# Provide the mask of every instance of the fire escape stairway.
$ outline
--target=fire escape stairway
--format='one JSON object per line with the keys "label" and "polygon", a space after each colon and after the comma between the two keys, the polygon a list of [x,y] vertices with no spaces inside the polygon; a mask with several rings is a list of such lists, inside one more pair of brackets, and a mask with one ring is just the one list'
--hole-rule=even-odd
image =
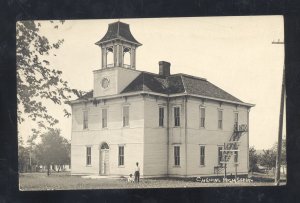
{"label": "fire escape stairway", "polygon": [[239,148],[240,141],[239,141],[241,137],[244,132],[247,132],[247,125],[243,124],[244,125],[239,125],[235,124],[233,133],[227,143],[224,143],[224,147],[222,151],[222,158],[219,165],[215,166],[214,168],[214,172],[215,174],[219,174],[223,172],[224,171],[226,166],[229,162],[231,158],[235,151],[239,151],[238,146]]}

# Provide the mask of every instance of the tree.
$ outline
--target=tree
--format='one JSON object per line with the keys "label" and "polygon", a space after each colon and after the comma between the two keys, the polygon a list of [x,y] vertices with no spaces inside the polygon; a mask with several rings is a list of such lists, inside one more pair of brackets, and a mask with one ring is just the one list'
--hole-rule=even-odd
{"label": "tree", "polygon": [[19,172],[23,172],[27,171],[29,160],[29,152],[27,148],[25,147],[23,142],[22,137],[19,137],[18,142],[18,168]]}
{"label": "tree", "polygon": [[[49,114],[46,106],[42,101],[46,99],[51,101],[55,104],[61,105],[63,103],[68,103],[73,95],[81,96],[83,92],[70,88],[65,80],[62,79],[62,72],[53,68],[47,58],[51,54],[56,55],[51,52],[54,49],[58,49],[62,44],[64,40],[63,39],[51,44],[46,37],[41,35],[40,32],[41,24],[33,21],[19,21],[16,25],[16,54],[17,76],[17,93],[18,115],[18,122],[20,123],[24,121],[24,113],[31,119],[37,122],[38,126],[44,128],[50,125],[50,128],[59,121]],[[53,23],[54,29],[58,29],[58,22],[49,21]],[[64,110],[65,116],[69,117],[70,113],[65,109]],[[63,24],[64,20],[59,22]]]}
{"label": "tree", "polygon": [[66,164],[70,164],[70,143],[64,138],[60,135],[61,130],[57,129],[50,129],[49,131],[41,135],[42,141],[41,139],[41,143],[37,145],[35,151],[37,159],[39,163],[47,166],[47,175],[51,174],[50,173],[50,166],[52,165],[56,165],[60,166]]}
{"label": "tree", "polygon": [[258,162],[258,156],[254,147],[252,147],[254,146],[250,147],[249,152],[249,169],[253,174],[253,172],[258,170],[257,164]]}
{"label": "tree", "polygon": [[[286,165],[287,161],[286,163],[286,139],[283,139],[282,142],[281,158],[281,163],[282,165]],[[272,149],[275,153],[277,156],[278,145],[277,141],[273,146]]]}
{"label": "tree", "polygon": [[259,163],[264,166],[268,167],[268,169],[270,169],[274,167],[275,167],[276,163],[276,152],[274,150],[270,149],[266,150],[263,150],[263,154],[260,155],[259,159]]}

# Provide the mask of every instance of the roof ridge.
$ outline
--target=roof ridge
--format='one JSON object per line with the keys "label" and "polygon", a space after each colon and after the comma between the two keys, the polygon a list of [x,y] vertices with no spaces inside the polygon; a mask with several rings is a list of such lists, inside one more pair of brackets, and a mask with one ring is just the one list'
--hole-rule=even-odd
{"label": "roof ridge", "polygon": [[181,77],[182,83],[185,91],[183,92],[186,93],[187,93],[186,85],[185,85],[182,75],[179,77]]}
{"label": "roof ridge", "polygon": [[187,77],[195,79],[199,79],[204,81],[208,81],[206,80],[208,79],[200,77],[186,74],[184,73],[177,73],[172,75],[178,75]]}

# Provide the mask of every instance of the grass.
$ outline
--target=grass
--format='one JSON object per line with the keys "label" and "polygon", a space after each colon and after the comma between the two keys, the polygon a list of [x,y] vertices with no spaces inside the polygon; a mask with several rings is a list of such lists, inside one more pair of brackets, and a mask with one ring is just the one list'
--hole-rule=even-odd
{"label": "grass", "polygon": [[81,178],[81,176],[72,176],[68,173],[52,173],[49,177],[44,173],[26,173],[19,175],[19,186],[20,190],[69,190],[92,189],[114,189],[118,188],[125,189],[152,188],[178,188],[211,187],[238,186],[268,186],[273,185],[273,179],[269,176],[265,174],[256,174],[251,178],[255,181],[251,183],[201,183],[196,181],[196,178],[183,179],[177,178],[167,178],[145,179],[141,179],[139,183],[129,183],[124,179],[111,179],[107,178],[103,179],[91,179]]}

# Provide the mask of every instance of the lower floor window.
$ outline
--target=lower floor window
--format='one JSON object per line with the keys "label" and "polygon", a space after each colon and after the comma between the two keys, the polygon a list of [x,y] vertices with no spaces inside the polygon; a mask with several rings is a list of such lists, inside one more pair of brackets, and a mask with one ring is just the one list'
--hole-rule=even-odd
{"label": "lower floor window", "polygon": [[174,162],[175,166],[180,166],[180,146],[174,146]]}
{"label": "lower floor window", "polygon": [[119,151],[118,164],[119,166],[123,166],[124,164],[124,146],[119,146]]}
{"label": "lower floor window", "polygon": [[238,151],[235,151],[234,154],[234,162],[237,163],[238,161]]}
{"label": "lower floor window", "polygon": [[200,146],[200,165],[203,166],[205,165],[205,146]]}
{"label": "lower floor window", "polygon": [[86,147],[86,165],[91,165],[91,147]]}

